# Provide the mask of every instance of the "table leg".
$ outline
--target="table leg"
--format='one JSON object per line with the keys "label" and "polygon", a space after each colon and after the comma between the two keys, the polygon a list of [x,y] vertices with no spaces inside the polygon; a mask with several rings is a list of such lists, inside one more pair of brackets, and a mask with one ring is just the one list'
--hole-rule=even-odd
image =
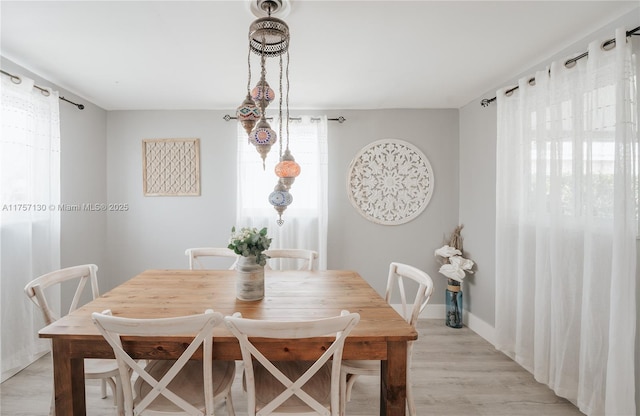
{"label": "table leg", "polygon": [[405,416],[406,398],[406,376],[407,354],[407,341],[399,341],[397,342],[388,342],[387,347],[387,361],[381,361],[380,385],[381,387],[380,402],[380,416]]}
{"label": "table leg", "polygon": [[84,370],[84,360],[81,358],[71,358],[69,352],[69,346],[66,341],[59,339],[52,339],[52,352],[54,379],[55,402],[56,416],[86,416]]}

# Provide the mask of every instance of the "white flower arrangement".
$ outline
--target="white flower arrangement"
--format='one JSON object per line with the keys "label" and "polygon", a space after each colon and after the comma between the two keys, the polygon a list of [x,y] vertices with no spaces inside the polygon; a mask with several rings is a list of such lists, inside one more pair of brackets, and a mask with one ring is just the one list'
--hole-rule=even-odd
{"label": "white flower arrangement", "polygon": [[256,257],[256,261],[259,265],[264,266],[268,257],[262,252],[269,249],[272,239],[268,237],[266,227],[259,230],[255,228],[244,227],[237,231],[234,225],[229,241],[228,248],[232,250],[237,254],[245,257],[254,256]]}
{"label": "white flower arrangement", "polygon": [[475,263],[472,260],[462,257],[462,238],[460,234],[463,227],[461,224],[454,231],[451,236],[449,243],[440,248],[435,251],[435,255],[441,259],[442,265],[439,270],[439,272],[449,279],[462,283],[467,273],[471,274],[475,273],[472,269]]}
{"label": "white flower arrangement", "polygon": [[466,273],[473,274],[472,268],[474,265],[474,261],[462,257],[461,251],[448,245],[444,245],[444,246],[436,250],[434,255],[439,256],[447,261],[440,267],[439,272],[448,278],[462,283],[463,279],[466,277]]}

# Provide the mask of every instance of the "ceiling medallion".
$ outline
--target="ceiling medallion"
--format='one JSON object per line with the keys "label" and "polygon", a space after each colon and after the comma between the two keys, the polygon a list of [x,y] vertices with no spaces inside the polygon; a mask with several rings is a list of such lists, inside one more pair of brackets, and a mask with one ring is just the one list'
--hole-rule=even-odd
{"label": "ceiling medallion", "polygon": [[354,208],[366,219],[375,223],[385,225],[398,225],[406,223],[416,218],[427,206],[432,196],[434,187],[434,175],[430,162],[422,152],[412,144],[402,140],[392,139],[387,139],[374,142],[361,149],[350,164],[347,177],[347,190],[349,199]]}

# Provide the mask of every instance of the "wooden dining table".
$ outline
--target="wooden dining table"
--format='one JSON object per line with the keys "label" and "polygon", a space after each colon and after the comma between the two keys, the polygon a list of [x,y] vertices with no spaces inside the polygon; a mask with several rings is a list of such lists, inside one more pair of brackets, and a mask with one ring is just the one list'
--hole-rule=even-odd
{"label": "wooden dining table", "polygon": [[[202,313],[209,308],[227,315],[239,312],[246,318],[270,320],[313,319],[338,315],[343,310],[360,313],[361,319],[346,341],[342,358],[353,360],[381,360],[380,389],[380,415],[405,416],[407,343],[417,339],[418,334],[357,272],[348,270],[306,271],[265,271],[265,297],[258,301],[240,301],[235,297],[235,272],[227,270],[147,270],[39,331],[40,338],[51,338],[54,375],[56,416],[86,415],[84,371],[83,358],[114,358],[113,352],[92,322],[91,313],[110,309],[115,316],[138,318],[152,318],[171,317]],[[274,360],[314,360],[331,342],[330,337],[306,340],[266,340],[258,346],[265,350],[268,358]],[[124,340],[124,348],[139,359],[173,359],[180,355],[188,338],[187,334],[183,337],[131,337]],[[213,348],[214,360],[242,360],[238,341],[225,326],[215,328]]]}

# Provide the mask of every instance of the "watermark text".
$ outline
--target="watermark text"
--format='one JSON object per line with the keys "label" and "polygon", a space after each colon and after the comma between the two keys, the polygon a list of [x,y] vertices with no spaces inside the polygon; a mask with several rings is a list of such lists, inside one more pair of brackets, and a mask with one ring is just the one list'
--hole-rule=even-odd
{"label": "watermark text", "polygon": [[129,210],[129,203],[85,203],[65,204],[67,203],[53,204],[23,203],[15,203],[13,204],[2,204],[0,208],[2,212],[78,212],[124,212]]}

